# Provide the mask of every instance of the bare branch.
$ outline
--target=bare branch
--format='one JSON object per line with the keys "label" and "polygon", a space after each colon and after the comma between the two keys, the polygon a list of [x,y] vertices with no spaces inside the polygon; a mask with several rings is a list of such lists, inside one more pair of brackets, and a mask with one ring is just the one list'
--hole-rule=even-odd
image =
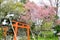
{"label": "bare branch", "polygon": [[49,1],[51,5],[52,6],[53,6],[52,3],[52,1],[50,0]]}
{"label": "bare branch", "polygon": [[57,7],[56,13],[58,13],[58,7],[59,3],[58,5],[59,0],[56,0],[56,9]]}

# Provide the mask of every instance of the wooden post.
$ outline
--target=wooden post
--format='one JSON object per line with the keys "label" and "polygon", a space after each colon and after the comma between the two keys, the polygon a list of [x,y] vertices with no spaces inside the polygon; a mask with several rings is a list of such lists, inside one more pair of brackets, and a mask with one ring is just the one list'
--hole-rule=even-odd
{"label": "wooden post", "polygon": [[7,26],[3,28],[3,30],[4,32],[3,31],[4,40],[6,40],[7,30],[8,32],[8,27]]}
{"label": "wooden post", "polygon": [[17,21],[15,26],[14,24],[15,27],[14,32],[14,40],[17,40],[17,38],[18,26],[17,24],[19,23]]}
{"label": "wooden post", "polygon": [[30,35],[29,30],[31,29],[27,28],[27,34],[28,40],[30,40]]}
{"label": "wooden post", "polygon": [[16,36],[17,38],[18,28],[18,27],[21,28],[26,28],[27,30],[27,40],[30,40],[30,32],[29,34],[30,30],[30,26],[26,25],[28,26],[24,26],[24,23],[20,23],[23,25],[19,26],[18,23],[20,22],[13,21],[17,23],[15,24],[13,24],[14,29],[15,27],[14,32],[14,38],[12,39],[17,40]]}

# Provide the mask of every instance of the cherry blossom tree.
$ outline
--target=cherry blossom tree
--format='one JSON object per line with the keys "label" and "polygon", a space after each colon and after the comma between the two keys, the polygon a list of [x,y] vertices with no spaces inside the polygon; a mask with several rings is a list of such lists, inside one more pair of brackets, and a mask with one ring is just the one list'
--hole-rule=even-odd
{"label": "cherry blossom tree", "polygon": [[49,6],[38,6],[34,3],[33,2],[29,2],[24,6],[30,10],[31,20],[33,20],[33,21],[37,18],[39,19],[43,19],[52,20],[55,15],[56,15],[55,11],[55,7]]}

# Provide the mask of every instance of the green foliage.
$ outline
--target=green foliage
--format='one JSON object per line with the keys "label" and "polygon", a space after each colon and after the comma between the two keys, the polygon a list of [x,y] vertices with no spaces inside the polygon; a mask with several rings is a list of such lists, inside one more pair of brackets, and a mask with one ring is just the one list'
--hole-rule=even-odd
{"label": "green foliage", "polygon": [[45,27],[49,27],[52,26],[52,22],[53,24],[52,20],[51,22],[46,22],[42,25]]}
{"label": "green foliage", "polygon": [[[37,40],[35,39],[39,40],[58,40],[58,37],[53,36],[51,37],[46,38],[38,36],[38,37],[34,39]],[[32,37],[31,40],[34,40]]]}
{"label": "green foliage", "polygon": [[17,14],[15,15],[23,13],[21,14],[23,14],[25,10],[24,5],[23,3],[19,2],[13,3],[15,2],[11,0],[9,1],[4,4],[2,4],[2,6],[0,8],[0,17],[3,16],[4,16],[8,13],[13,11],[15,13]]}
{"label": "green foliage", "polygon": [[8,12],[12,11],[17,10],[21,12],[23,12],[25,10],[23,6],[23,4],[18,2],[14,4],[13,2],[9,2],[3,5],[4,7],[1,8],[1,11],[4,12]]}
{"label": "green foliage", "polygon": [[42,30],[45,29],[50,29],[52,27],[53,23],[52,21],[48,22],[44,22],[42,25]]}
{"label": "green foliage", "polygon": [[26,0],[21,0],[22,3],[26,3]]}
{"label": "green foliage", "polygon": [[56,25],[55,27],[55,31],[56,29],[59,33],[60,31],[60,25]]}
{"label": "green foliage", "polygon": [[38,40],[58,40],[58,37],[55,37],[51,36],[53,37],[49,38],[38,37]]}
{"label": "green foliage", "polygon": [[35,25],[35,23],[33,23],[31,27],[32,31],[34,29]]}
{"label": "green foliage", "polygon": [[18,11],[23,12],[25,11],[24,5],[22,3],[18,2],[15,4],[15,8],[19,9],[18,10]]}
{"label": "green foliage", "polygon": [[52,37],[53,36],[53,32],[51,31],[42,31],[42,36],[45,37],[43,36],[48,37]]}
{"label": "green foliage", "polygon": [[[2,37],[3,33],[2,30],[0,30],[0,39],[1,40],[1,39],[3,36]],[[1,26],[0,28],[1,29]]]}
{"label": "green foliage", "polygon": [[59,18],[57,14],[55,17],[57,20]]}
{"label": "green foliage", "polygon": [[4,0],[0,0],[0,5],[3,1]]}

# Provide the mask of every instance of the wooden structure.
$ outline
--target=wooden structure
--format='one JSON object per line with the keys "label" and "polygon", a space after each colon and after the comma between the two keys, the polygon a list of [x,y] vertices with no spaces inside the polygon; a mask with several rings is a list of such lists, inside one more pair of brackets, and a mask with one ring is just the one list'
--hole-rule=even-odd
{"label": "wooden structure", "polygon": [[27,29],[27,37],[28,39],[26,40],[30,40],[30,33],[29,35],[30,30],[30,26],[24,23],[15,21],[12,21],[12,24],[14,28],[14,33],[15,31],[14,36],[14,38],[12,39],[17,40],[16,37],[18,32],[18,28],[23,28]]}
{"label": "wooden structure", "polygon": [[[13,40],[17,40],[16,36],[17,38],[18,28],[23,28],[27,29],[27,40],[30,40],[30,32],[29,34],[30,30],[30,26],[27,24],[21,22],[13,21],[12,20],[12,25],[14,29],[14,35]],[[3,32],[4,30],[3,34],[5,35],[2,36],[6,37],[8,28],[7,26],[5,27],[3,27]],[[6,40],[6,39],[5,38],[5,40]]]}

